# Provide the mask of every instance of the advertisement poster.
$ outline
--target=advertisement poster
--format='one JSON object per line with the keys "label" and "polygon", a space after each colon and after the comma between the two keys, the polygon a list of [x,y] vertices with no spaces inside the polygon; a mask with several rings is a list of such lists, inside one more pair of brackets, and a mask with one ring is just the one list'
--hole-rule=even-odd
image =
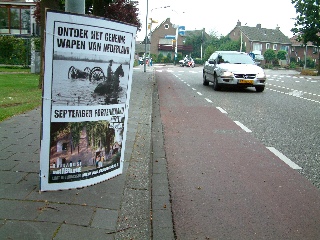
{"label": "advertisement poster", "polygon": [[59,12],[48,11],[46,16],[45,47],[45,65],[43,89],[42,122],[40,164],[40,190],[45,191],[77,188],[92,185],[114,177],[122,173],[127,127],[127,122],[133,69],[135,36],[137,29],[133,26],[105,19]]}

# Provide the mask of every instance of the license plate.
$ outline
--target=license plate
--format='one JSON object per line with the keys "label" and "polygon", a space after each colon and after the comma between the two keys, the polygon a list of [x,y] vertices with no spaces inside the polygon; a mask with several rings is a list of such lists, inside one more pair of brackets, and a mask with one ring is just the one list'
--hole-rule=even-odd
{"label": "license plate", "polygon": [[244,84],[253,84],[254,81],[252,80],[239,80],[239,83]]}

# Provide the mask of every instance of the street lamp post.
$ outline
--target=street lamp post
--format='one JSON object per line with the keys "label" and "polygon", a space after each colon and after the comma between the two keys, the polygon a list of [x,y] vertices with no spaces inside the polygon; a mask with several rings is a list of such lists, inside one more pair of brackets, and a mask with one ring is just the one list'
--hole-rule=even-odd
{"label": "street lamp post", "polygon": [[146,26],[145,41],[145,47],[144,62],[144,72],[146,72],[146,60],[147,44],[147,34],[148,30],[147,32],[148,28],[148,0],[147,1],[147,6],[146,21]]}
{"label": "street lamp post", "polygon": [[178,28],[179,30],[179,25],[176,25],[176,37],[175,41],[176,39],[175,46],[175,50],[174,61],[174,65],[176,65],[177,54],[178,50],[178,38],[179,32]]}

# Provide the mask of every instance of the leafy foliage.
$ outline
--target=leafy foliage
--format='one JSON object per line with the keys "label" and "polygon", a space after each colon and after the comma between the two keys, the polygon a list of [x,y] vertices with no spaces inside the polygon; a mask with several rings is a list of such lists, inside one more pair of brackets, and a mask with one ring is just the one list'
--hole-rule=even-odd
{"label": "leafy foliage", "polygon": [[277,55],[277,59],[282,60],[286,60],[286,58],[287,52],[285,50],[281,50],[279,51],[278,51]]}
{"label": "leafy foliage", "polygon": [[4,36],[0,36],[0,63],[4,64],[21,65],[22,65],[26,66],[28,61],[26,56],[27,52],[27,48],[29,48],[28,41],[21,38],[15,38],[17,37],[2,35]]}
{"label": "leafy foliage", "polygon": [[138,27],[138,30],[140,30],[142,25],[138,17],[138,13],[139,9],[137,7],[137,3],[133,1],[127,2],[129,1],[123,0],[115,0],[114,2],[110,4],[106,7],[106,11],[104,16],[109,18],[131,24]]}
{"label": "leafy foliage", "polygon": [[[305,45],[309,41],[315,45],[319,47],[320,45],[320,6],[319,4],[320,0],[291,0],[292,4],[295,6],[297,15],[295,25],[291,30],[293,33],[298,35],[298,40],[301,40]],[[320,64],[318,64],[318,75],[320,75]],[[320,60],[320,51],[319,53],[319,62]]]}
{"label": "leafy foliage", "polygon": [[271,62],[277,59],[275,51],[271,49],[267,49],[264,54],[263,53],[265,59],[267,62]]}
{"label": "leafy foliage", "polygon": [[[137,1],[115,0],[85,0],[85,13],[103,17],[123,22],[137,26],[138,30],[141,30],[142,25],[138,16],[138,5]],[[36,4],[36,8],[34,14],[37,23],[40,24],[41,20],[41,4],[47,5],[45,4],[55,5],[54,9],[58,9],[64,12],[65,6],[65,0],[38,0]]]}
{"label": "leafy foliage", "polygon": [[[204,53],[204,59],[208,59],[213,52],[218,51],[239,51],[240,49],[240,44],[241,44],[240,40],[236,41],[231,40],[228,36],[222,36],[218,38],[218,37],[213,34],[214,35],[211,35],[209,39],[208,38],[204,45],[206,46]],[[246,49],[242,50],[245,51],[245,50]]]}
{"label": "leafy foliage", "polygon": [[200,58],[201,56],[201,46],[205,41],[205,37],[202,31],[198,31],[200,32],[196,32],[187,36],[185,42],[186,45],[192,45],[193,47],[192,57],[195,58]]}

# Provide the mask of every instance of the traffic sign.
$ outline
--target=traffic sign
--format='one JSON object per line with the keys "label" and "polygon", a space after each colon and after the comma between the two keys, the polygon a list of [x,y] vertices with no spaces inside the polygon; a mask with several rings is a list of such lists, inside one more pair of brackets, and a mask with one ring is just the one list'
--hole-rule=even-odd
{"label": "traffic sign", "polygon": [[179,35],[184,36],[185,36],[185,26],[180,26],[179,25],[178,30]]}

